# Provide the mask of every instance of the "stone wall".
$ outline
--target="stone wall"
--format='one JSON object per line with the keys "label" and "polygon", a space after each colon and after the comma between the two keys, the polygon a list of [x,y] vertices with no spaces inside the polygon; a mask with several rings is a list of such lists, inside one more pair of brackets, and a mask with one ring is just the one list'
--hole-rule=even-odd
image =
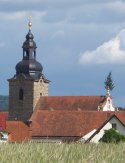
{"label": "stone wall", "polygon": [[[9,119],[12,120],[20,120],[25,121],[29,119],[41,95],[42,96],[48,96],[48,83],[45,83],[43,79],[40,79],[36,81],[32,79],[26,79],[22,76],[20,76],[15,79],[10,79],[9,82]],[[19,92],[21,88],[23,91],[23,100],[20,100],[19,96]]]}
{"label": "stone wall", "polygon": [[[33,81],[31,80],[21,80],[18,79],[14,80],[10,80],[9,85],[9,117],[14,120],[18,119],[23,120],[27,119],[31,114],[32,113],[33,103]],[[21,88],[23,91],[23,100],[20,100],[19,97],[19,92]]]}
{"label": "stone wall", "polygon": [[41,95],[42,96],[48,96],[48,83],[45,83],[41,78],[39,81],[35,81],[34,83],[33,92],[33,109],[34,109]]}

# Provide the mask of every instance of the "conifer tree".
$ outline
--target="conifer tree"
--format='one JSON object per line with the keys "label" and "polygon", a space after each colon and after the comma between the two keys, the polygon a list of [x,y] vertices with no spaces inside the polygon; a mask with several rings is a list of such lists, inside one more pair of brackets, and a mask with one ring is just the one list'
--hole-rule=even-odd
{"label": "conifer tree", "polygon": [[114,85],[112,78],[112,73],[110,71],[109,73],[104,83],[105,83],[105,89],[108,90],[108,88],[111,92],[113,90],[115,86]]}

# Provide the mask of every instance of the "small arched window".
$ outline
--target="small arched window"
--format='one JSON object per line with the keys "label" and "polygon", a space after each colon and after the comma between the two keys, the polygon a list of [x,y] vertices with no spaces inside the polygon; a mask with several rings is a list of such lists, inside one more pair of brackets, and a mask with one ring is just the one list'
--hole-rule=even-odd
{"label": "small arched window", "polygon": [[34,59],[36,59],[36,51],[34,51]]}
{"label": "small arched window", "polygon": [[24,53],[24,57],[26,57],[26,50]]}
{"label": "small arched window", "polygon": [[22,87],[19,91],[19,100],[23,100],[23,95],[24,93]]}

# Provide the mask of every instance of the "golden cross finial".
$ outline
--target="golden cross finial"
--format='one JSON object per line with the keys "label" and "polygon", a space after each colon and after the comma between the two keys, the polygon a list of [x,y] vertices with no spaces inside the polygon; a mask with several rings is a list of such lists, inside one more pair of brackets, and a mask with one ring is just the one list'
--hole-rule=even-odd
{"label": "golden cross finial", "polygon": [[28,25],[30,31],[32,26],[31,20],[31,16],[29,16],[28,21],[29,19]]}

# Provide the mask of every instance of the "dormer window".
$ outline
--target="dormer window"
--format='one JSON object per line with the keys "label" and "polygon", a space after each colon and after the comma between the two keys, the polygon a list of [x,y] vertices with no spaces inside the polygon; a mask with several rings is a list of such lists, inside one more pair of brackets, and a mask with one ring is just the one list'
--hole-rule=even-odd
{"label": "dormer window", "polygon": [[22,87],[19,91],[19,100],[23,100],[24,93]]}

